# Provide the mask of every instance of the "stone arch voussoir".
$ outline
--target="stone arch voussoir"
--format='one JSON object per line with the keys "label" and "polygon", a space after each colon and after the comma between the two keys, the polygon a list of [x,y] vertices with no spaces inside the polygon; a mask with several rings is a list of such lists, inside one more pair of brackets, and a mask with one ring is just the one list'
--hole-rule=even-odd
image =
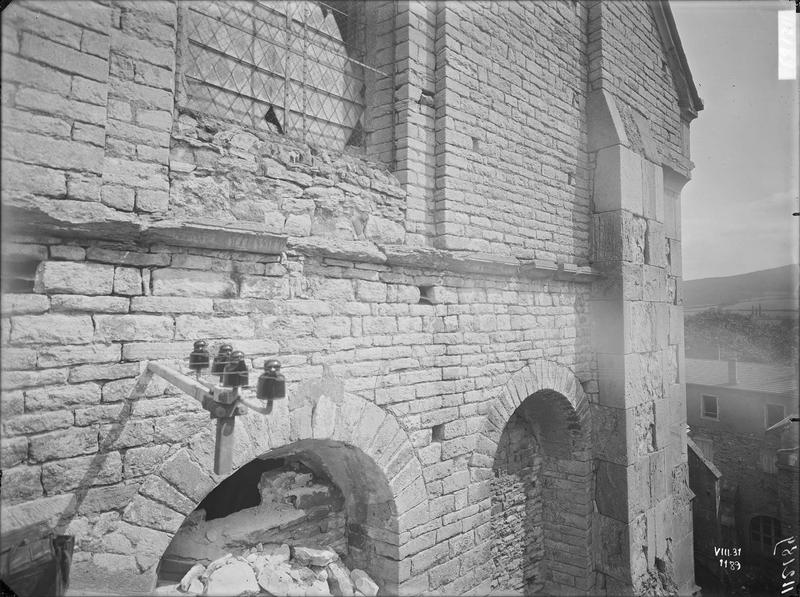
{"label": "stone arch voussoir", "polygon": [[485,426],[482,433],[483,437],[478,442],[478,453],[490,456],[495,453],[491,450],[495,449],[507,422],[519,406],[530,396],[541,391],[552,391],[564,397],[570,407],[568,417],[570,421],[578,424],[587,440],[591,429],[588,400],[580,384],[572,371],[567,367],[552,361],[539,360],[515,373],[506,383],[501,393],[489,403]]}
{"label": "stone arch voussoir", "polygon": [[[589,592],[592,581],[589,571],[592,559],[592,501],[591,423],[588,400],[573,372],[567,367],[551,361],[539,360],[513,374],[489,402],[484,426],[477,440],[471,463],[472,481],[488,481],[492,502],[492,552],[497,590],[523,590],[543,591],[547,594],[570,592],[581,594]],[[510,442],[517,442],[512,460]],[[533,436],[537,443],[533,449],[528,443]],[[525,493],[517,495],[521,482]],[[513,512],[510,520],[504,512]]]}
{"label": "stone arch voussoir", "polygon": [[[428,498],[421,466],[408,436],[394,416],[373,403],[355,395],[332,392],[333,398],[323,393],[314,399],[306,399],[300,406],[291,404],[290,399],[276,401],[272,413],[266,416],[253,413],[237,418],[234,437],[233,473],[246,463],[277,449],[305,440],[330,440],[354,447],[368,456],[383,473],[394,501],[398,531],[397,560],[410,557],[399,543],[399,538],[407,535],[411,528],[427,522]],[[210,427],[196,435],[189,444],[172,455],[144,480],[125,511],[123,521],[140,563],[141,587],[154,586],[157,562],[185,518],[193,511],[209,492],[229,475],[216,475],[213,471],[214,427]],[[409,567],[402,567],[398,583],[405,581],[402,570]]]}

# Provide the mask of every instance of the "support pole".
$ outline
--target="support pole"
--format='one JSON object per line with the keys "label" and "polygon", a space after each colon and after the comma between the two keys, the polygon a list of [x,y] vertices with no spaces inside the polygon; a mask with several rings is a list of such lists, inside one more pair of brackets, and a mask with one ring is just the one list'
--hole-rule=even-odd
{"label": "support pole", "polygon": [[226,404],[232,403],[236,399],[235,392],[228,388],[219,388],[204,381],[200,381],[171,369],[160,364],[150,362],[148,366],[149,371],[158,375],[173,385],[199,402],[203,403],[204,398],[211,398],[216,401]]}
{"label": "support pole", "polygon": [[235,417],[217,418],[216,429],[214,464],[214,470],[215,474],[226,474],[230,472],[232,468],[233,452]]}
{"label": "support pole", "polygon": [[212,419],[216,419],[216,436],[214,458],[214,473],[219,474],[229,474],[232,468],[234,439],[235,417],[246,414],[249,407],[261,414],[269,414],[272,410],[272,400],[268,400],[266,405],[240,395],[240,387],[220,387],[203,380],[190,377],[160,364],[150,362],[137,381],[133,394],[135,396],[142,395],[153,376],[158,375],[200,403],[209,412]]}

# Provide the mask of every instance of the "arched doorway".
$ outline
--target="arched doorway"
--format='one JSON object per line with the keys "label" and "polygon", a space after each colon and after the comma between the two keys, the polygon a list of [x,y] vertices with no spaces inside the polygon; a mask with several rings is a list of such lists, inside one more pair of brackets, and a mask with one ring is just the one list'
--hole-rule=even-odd
{"label": "arched doorway", "polygon": [[[357,396],[343,393],[333,380],[325,378],[308,381],[294,391],[291,399],[278,402],[269,416],[246,416],[237,421],[234,436],[234,469],[238,471],[256,460],[289,461],[299,462],[329,481],[343,496],[343,512],[352,518],[347,527],[347,550],[354,567],[360,566],[378,581],[382,592],[388,594],[416,593],[417,579],[411,577],[410,560],[416,553],[401,542],[414,528],[428,524],[428,498],[420,464],[406,432],[392,415],[373,403]],[[208,495],[227,479],[213,474],[214,430],[210,427],[192,438],[188,445],[171,455],[142,482],[119,522],[110,529],[106,541],[119,541],[126,553],[136,553],[136,561],[116,571],[117,578],[124,574],[126,584],[146,593],[155,588],[160,561],[181,527]],[[78,579],[81,587],[94,591],[107,591],[116,584],[105,569],[94,566]]]}
{"label": "arched doorway", "polygon": [[259,544],[287,544],[291,547],[329,548],[338,553],[347,568],[365,570],[381,588],[397,586],[398,578],[398,560],[390,557],[399,540],[396,504],[386,476],[373,460],[359,448],[337,440],[305,439],[271,450],[246,464],[212,490],[186,519],[165,551],[160,563],[158,573],[160,581],[178,581],[195,562],[206,565],[227,554],[240,555]]}
{"label": "arched doorway", "polygon": [[592,494],[592,467],[586,399],[569,370],[554,363],[544,362],[518,372],[507,385],[503,396],[495,401],[490,408],[484,453],[493,449],[490,480],[493,576],[492,590],[500,594],[552,595],[557,594],[585,594],[591,591],[593,563],[591,552]]}

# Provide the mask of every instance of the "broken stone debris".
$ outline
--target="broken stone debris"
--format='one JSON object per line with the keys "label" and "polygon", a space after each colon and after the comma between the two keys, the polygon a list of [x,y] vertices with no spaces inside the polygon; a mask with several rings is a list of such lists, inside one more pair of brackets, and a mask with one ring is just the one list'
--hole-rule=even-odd
{"label": "broken stone debris", "polygon": [[[261,502],[258,506],[242,509],[223,517],[207,520],[203,508],[196,509],[186,520],[165,553],[164,559],[186,570],[194,563],[207,564],[227,554],[241,555],[252,546],[260,544],[287,545],[324,545],[346,554],[346,519],[342,494],[332,483],[304,472],[305,468],[298,466],[299,471],[282,468],[266,472],[261,476],[258,486]],[[329,562],[315,549],[294,547],[301,552],[294,556],[305,565],[325,566]],[[288,560],[290,556],[287,546],[284,559]]]}
{"label": "broken stone debris", "polygon": [[240,556],[228,554],[205,566],[197,563],[185,574],[180,583],[161,586],[154,591],[155,595],[182,596],[186,595],[221,596],[257,595],[277,597],[312,597],[375,597],[379,587],[365,571],[358,569],[350,571],[333,549],[320,549],[301,546],[290,547],[286,544],[259,544]]}

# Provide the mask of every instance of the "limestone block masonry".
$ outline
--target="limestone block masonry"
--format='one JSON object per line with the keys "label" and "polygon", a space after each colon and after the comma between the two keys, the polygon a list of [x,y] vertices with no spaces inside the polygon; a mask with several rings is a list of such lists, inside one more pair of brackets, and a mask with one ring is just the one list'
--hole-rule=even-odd
{"label": "limestone block masonry", "polygon": [[[357,2],[348,16],[369,31],[356,54],[364,64],[362,133],[354,145],[332,150],[310,134],[282,134],[252,84],[247,105],[264,107],[245,122],[204,108],[191,89],[213,87],[235,104],[245,63],[262,47],[252,42],[226,76],[187,67],[186,2],[15,0],[2,14],[2,358],[0,535],[40,523],[77,538],[70,583],[74,591],[144,594],[154,590],[164,552],[207,495],[226,479],[213,473],[214,423],[199,405],[156,377],[140,395],[131,392],[148,361],[184,370],[194,339],[235,345],[255,372],[277,357],[287,380],[287,395],[268,417],[251,413],[236,422],[233,474],[256,459],[291,459],[324,474],[338,500],[327,525],[349,568],[366,571],[384,594],[485,595],[493,591],[598,595],[691,593],[693,586],[691,499],[687,478],[680,258],[680,190],[689,178],[688,126],[701,107],[666,2]],[[268,20],[269,2],[236,3],[242,31],[260,19],[288,38],[297,26]],[[302,105],[271,95],[269,109],[302,111]],[[304,525],[296,541],[315,548],[312,524]],[[187,74],[208,79],[200,87],[187,84]],[[325,24],[347,30],[344,16]],[[308,106],[302,118],[321,118]]]}

